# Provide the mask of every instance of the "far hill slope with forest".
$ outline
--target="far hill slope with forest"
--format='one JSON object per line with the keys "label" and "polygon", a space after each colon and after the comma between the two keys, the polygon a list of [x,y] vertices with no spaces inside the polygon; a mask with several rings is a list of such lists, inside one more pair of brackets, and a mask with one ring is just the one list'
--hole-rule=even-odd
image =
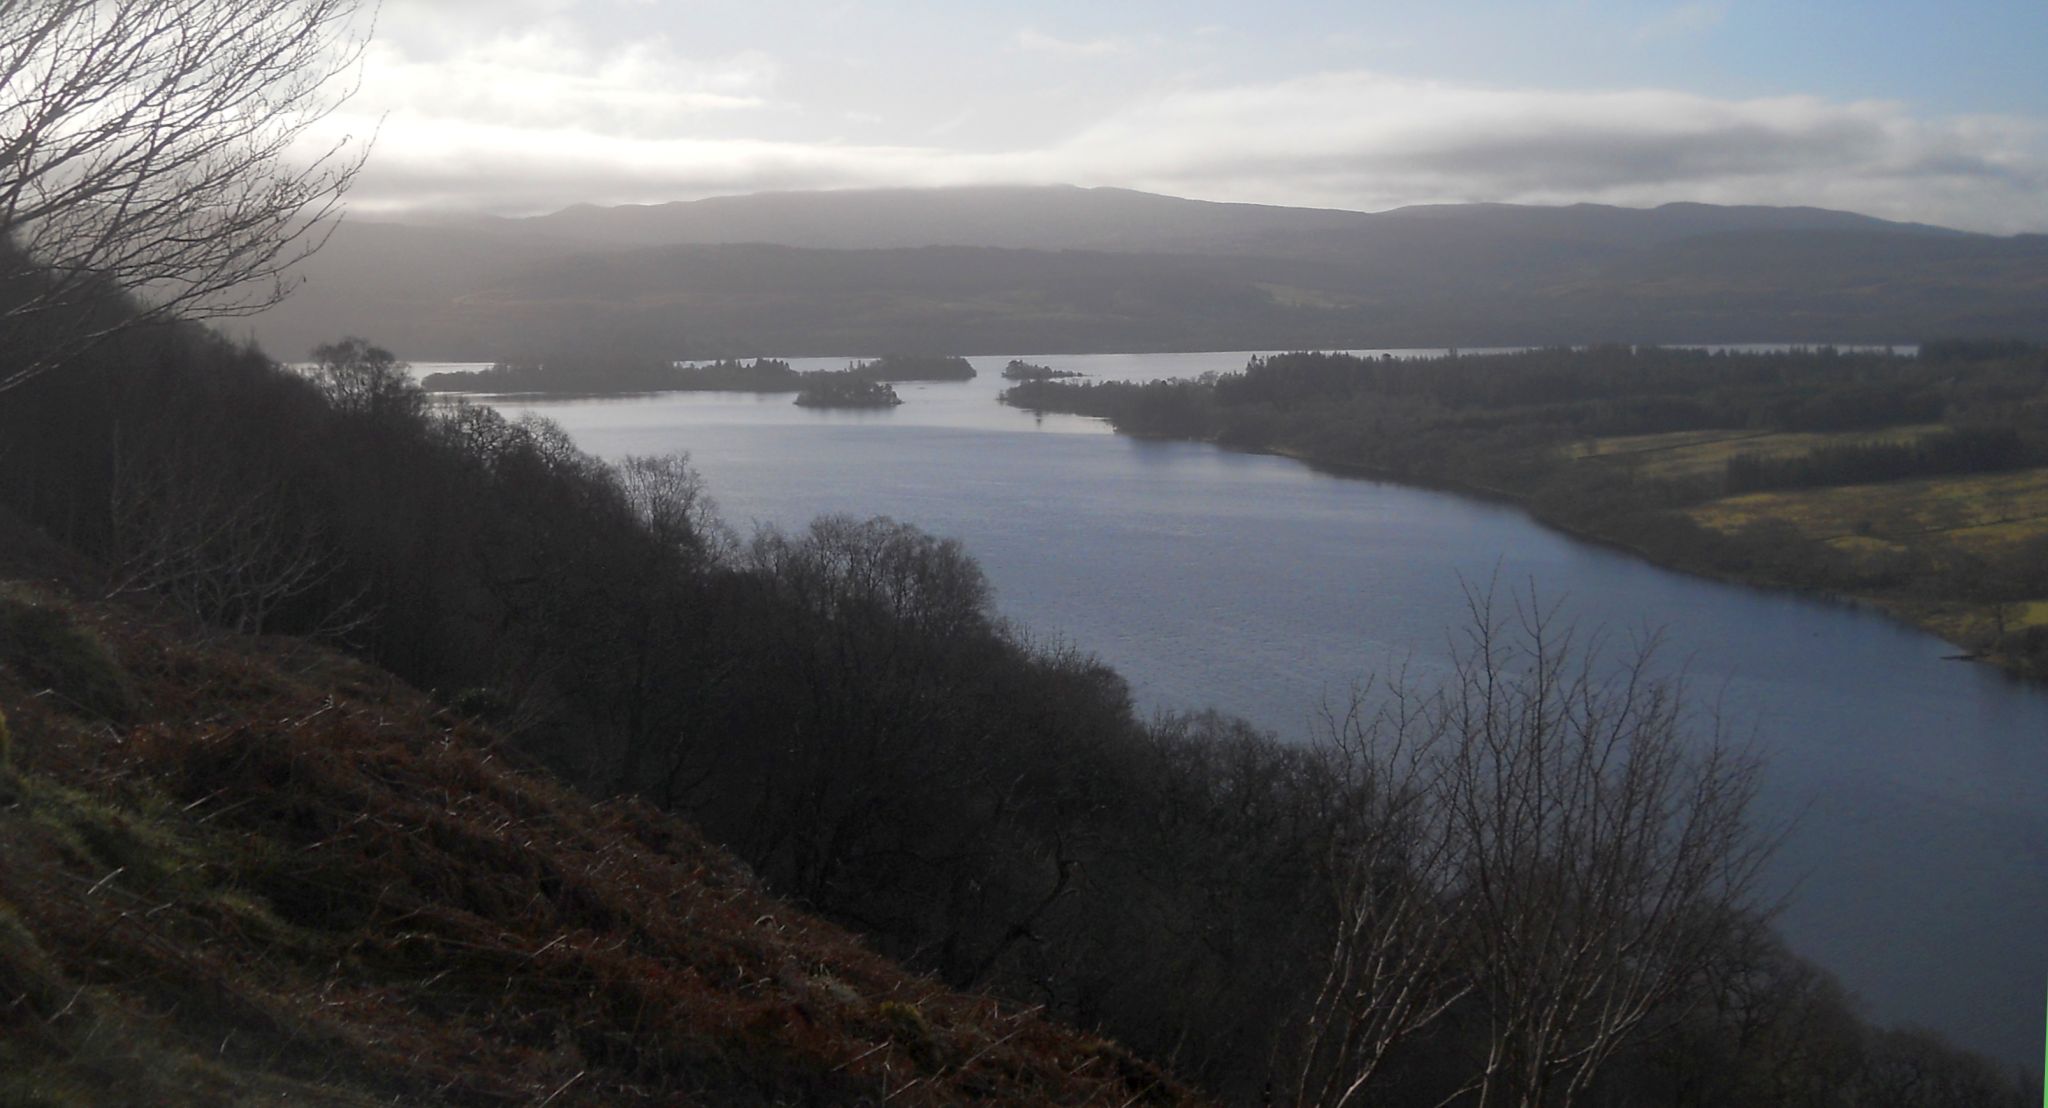
{"label": "far hill slope with forest", "polygon": [[1205,440],[1236,448],[1279,452],[1342,471],[1457,488],[1519,502],[1545,523],[1635,551],[1660,564],[1749,583],[1814,590],[1855,598],[1906,619],[2016,673],[2048,678],[2048,350],[2024,342],[1930,341],[1916,357],[1872,351],[1715,352],[1620,346],[1421,359],[1304,353],[1252,359],[1243,372],[1148,384],[1040,381],[1016,385],[1003,399],[1022,408],[1103,416],[1128,433]]}
{"label": "far hill slope with forest", "polygon": [[531,219],[472,219],[416,225],[351,220],[309,265],[301,295],[249,325],[268,347],[296,353],[342,329],[375,334],[419,360],[523,360],[588,349],[693,358],[949,349],[966,353],[1641,342],[1913,342],[1928,334],[2047,337],[2048,237],[1979,235],[1828,210],[1672,204],[1653,209],[1452,204],[1370,213],[1201,202],[1120,190],[1053,187],[779,193],[643,207],[579,207]]}

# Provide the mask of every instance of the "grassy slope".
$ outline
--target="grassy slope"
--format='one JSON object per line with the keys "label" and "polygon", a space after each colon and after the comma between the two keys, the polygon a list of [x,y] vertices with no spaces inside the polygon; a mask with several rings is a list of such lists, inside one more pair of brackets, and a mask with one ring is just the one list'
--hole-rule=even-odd
{"label": "grassy slope", "polygon": [[491,737],[382,673],[299,642],[196,640],[108,606],[85,607],[9,584],[0,595],[0,705],[11,724],[11,760],[0,768],[0,1105],[446,1102],[462,1104],[771,1103],[1181,1103],[1187,1096],[1117,1046],[905,973],[842,932],[771,898],[735,863],[678,822],[632,803],[596,804],[510,762]]}

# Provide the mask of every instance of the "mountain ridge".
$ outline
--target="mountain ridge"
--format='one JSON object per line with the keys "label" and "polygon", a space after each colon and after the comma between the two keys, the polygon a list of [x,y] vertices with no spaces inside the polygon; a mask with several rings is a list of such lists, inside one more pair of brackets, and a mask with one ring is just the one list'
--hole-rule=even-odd
{"label": "mountain ridge", "polygon": [[[344,332],[372,335],[414,360],[486,361],[554,356],[586,348],[656,358],[822,354],[868,356],[901,349],[973,353],[1640,342],[1913,342],[1933,335],[2048,337],[2038,298],[2048,286],[2048,236],[2000,237],[1818,208],[1728,207],[1682,202],[1642,209],[1607,206],[1433,205],[1373,213],[1208,202],[1116,189],[994,187],[769,193],[647,206],[576,206],[543,216],[434,224],[347,222],[307,265],[301,294],[248,324],[258,340],[289,357]],[[984,269],[963,269],[956,257],[914,251],[978,251]],[[1008,281],[993,299],[961,291]],[[750,301],[719,280],[734,278],[752,289]],[[1799,255],[1795,274],[1779,271],[1789,250]]]}
{"label": "mountain ridge", "polygon": [[[1645,208],[1589,203],[1553,206],[1488,203],[1412,205],[1377,212],[1189,199],[1127,189],[1068,186],[971,186],[958,188],[779,191],[642,205],[579,204],[546,214],[505,221],[508,225],[591,242],[640,246],[755,242],[821,248],[884,248],[926,245],[972,245],[1177,252],[1233,252],[1248,231],[1295,235],[1312,231],[1374,232],[1407,222],[1486,219],[1498,231],[1504,219],[1529,227],[1600,220],[1635,225],[1635,235],[1663,240],[1688,234],[1745,227],[1890,230],[1908,233],[1971,234],[1966,232],[1816,207],[1724,206],[1681,201]],[[1207,219],[1206,228],[1173,225],[1175,219]],[[813,220],[776,230],[770,220]],[[1072,221],[1045,238],[1049,224],[1062,218]],[[1132,218],[1152,221],[1149,226],[1131,227]]]}

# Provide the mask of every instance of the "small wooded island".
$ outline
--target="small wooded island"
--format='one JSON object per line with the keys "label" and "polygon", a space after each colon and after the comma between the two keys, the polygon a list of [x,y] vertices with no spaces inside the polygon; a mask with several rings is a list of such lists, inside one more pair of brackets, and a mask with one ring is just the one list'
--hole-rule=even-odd
{"label": "small wooded island", "polygon": [[806,374],[806,382],[793,401],[799,406],[815,408],[890,408],[904,403],[889,383],[846,373]]}
{"label": "small wooded island", "polygon": [[728,358],[702,364],[679,364],[662,360],[573,357],[533,363],[502,362],[478,372],[444,372],[425,375],[420,382],[429,392],[595,396],[674,391],[722,391],[764,393],[798,393],[807,391],[815,380],[828,376],[879,382],[972,380],[977,374],[964,356],[889,354],[870,360],[851,362],[844,371],[799,372],[782,359],[758,358],[748,361]]}
{"label": "small wooded island", "polygon": [[1076,371],[1056,370],[1039,364],[1027,362],[1020,359],[1013,359],[1006,366],[1001,375],[1005,380],[1020,381],[1045,381],[1078,378],[1086,375]]}

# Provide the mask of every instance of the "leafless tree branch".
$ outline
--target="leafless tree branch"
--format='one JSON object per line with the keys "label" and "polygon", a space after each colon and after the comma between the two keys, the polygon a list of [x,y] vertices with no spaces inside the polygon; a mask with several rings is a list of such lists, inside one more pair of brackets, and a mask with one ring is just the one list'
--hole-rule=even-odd
{"label": "leafless tree branch", "polygon": [[348,100],[364,45],[358,0],[0,0],[0,225],[11,247],[0,265],[0,337],[13,356],[0,367],[0,391],[19,385],[120,329],[173,318],[202,319],[245,316],[277,304],[294,286],[289,269],[322,246],[368,150],[367,140],[314,141],[318,126]]}

